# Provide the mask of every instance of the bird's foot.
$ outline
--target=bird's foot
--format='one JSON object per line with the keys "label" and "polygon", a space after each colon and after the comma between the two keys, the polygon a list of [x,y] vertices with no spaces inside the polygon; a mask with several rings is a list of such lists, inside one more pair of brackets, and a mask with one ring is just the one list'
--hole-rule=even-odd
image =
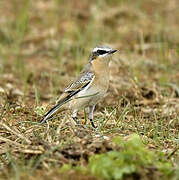
{"label": "bird's foot", "polygon": [[94,124],[93,119],[90,119],[90,122],[93,128],[96,129],[97,128]]}
{"label": "bird's foot", "polygon": [[78,121],[77,117],[72,117],[76,124],[79,125],[79,121]]}

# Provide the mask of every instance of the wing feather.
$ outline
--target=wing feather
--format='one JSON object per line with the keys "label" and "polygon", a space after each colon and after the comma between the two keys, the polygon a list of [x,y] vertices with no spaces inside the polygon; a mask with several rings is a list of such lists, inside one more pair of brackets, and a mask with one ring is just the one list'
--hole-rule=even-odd
{"label": "wing feather", "polygon": [[82,88],[84,85],[93,80],[94,76],[94,73],[90,72],[86,72],[88,73],[82,74],[72,83],[65,89],[65,92],[75,91]]}

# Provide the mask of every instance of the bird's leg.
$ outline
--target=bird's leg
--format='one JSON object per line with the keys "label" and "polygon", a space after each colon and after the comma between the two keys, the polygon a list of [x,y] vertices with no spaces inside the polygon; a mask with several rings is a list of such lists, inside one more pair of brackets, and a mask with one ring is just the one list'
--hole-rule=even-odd
{"label": "bird's leg", "polygon": [[76,124],[80,124],[79,123],[77,119],[77,114],[78,110],[76,108],[73,112],[72,117]]}
{"label": "bird's leg", "polygon": [[95,124],[94,126],[93,117],[93,113],[95,108],[95,104],[94,106],[90,106],[89,109],[89,117],[91,124],[93,128],[96,128]]}

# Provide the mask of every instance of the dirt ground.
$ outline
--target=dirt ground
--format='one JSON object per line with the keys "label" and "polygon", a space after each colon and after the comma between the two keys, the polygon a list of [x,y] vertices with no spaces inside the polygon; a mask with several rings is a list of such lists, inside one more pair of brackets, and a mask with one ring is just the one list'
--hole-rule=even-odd
{"label": "dirt ground", "polygon": [[[176,0],[138,0],[134,1],[112,0],[97,1],[61,0],[7,0],[0,2],[0,179],[72,179],[104,179],[96,176],[92,173],[83,173],[72,168],[64,173],[59,169],[65,164],[70,164],[74,167],[79,166],[87,167],[91,156],[119,149],[112,142],[113,138],[117,136],[127,140],[134,133],[139,135],[147,149],[155,153],[162,152],[167,157],[166,161],[172,164],[175,179],[179,178],[177,174],[179,170],[179,72],[179,16],[178,12],[179,4]],[[45,112],[52,107],[56,99],[73,78],[77,76],[87,62],[91,50],[98,45],[106,44],[120,50],[114,55],[110,65],[110,86],[106,95],[98,105],[95,111],[95,124],[98,125],[98,130],[91,129],[86,110],[79,112],[79,120],[82,126],[75,126],[71,117],[71,111],[64,111],[47,124],[42,125],[38,124]],[[141,173],[124,178],[129,179],[151,179],[152,176]],[[161,175],[156,171],[152,178],[153,179],[161,179]]]}

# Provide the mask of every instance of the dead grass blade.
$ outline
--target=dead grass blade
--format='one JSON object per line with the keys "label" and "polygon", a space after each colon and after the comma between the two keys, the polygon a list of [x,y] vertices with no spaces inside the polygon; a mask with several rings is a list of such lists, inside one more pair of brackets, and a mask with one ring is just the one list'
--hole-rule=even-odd
{"label": "dead grass blade", "polygon": [[25,146],[16,142],[9,139],[5,138],[1,136],[0,137],[0,141],[5,142],[11,145],[14,145],[18,147],[23,147],[24,149]]}
{"label": "dead grass blade", "polygon": [[19,149],[14,151],[19,153],[20,152],[26,154],[41,154],[44,152],[42,150],[38,150],[28,149]]}

